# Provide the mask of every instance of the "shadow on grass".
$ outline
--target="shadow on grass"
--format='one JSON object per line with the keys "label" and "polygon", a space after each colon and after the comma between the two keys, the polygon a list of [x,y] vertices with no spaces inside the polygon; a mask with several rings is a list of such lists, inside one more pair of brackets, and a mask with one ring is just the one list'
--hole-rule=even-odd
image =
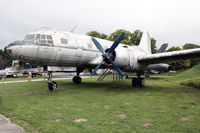
{"label": "shadow on grass", "polygon": [[62,91],[66,91],[70,89],[82,90],[87,91],[87,90],[92,91],[92,90],[97,91],[95,90],[108,91],[116,91],[120,92],[118,91],[124,92],[129,91],[127,92],[136,91],[145,91],[151,89],[149,86],[146,86],[142,88],[133,88],[130,81],[130,83],[129,83],[121,81],[123,82],[97,82],[91,81],[93,82],[84,82],[80,84],[75,84],[71,82],[59,82],[58,84],[60,88],[60,90],[59,89],[58,87],[58,91]]}
{"label": "shadow on grass", "polygon": [[162,80],[167,78],[164,77],[150,77],[147,79],[152,80]]}

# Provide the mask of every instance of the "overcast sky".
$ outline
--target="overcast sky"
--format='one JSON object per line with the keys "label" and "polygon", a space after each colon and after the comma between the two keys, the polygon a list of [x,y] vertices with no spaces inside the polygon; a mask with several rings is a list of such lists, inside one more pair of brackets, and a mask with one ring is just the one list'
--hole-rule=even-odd
{"label": "overcast sky", "polygon": [[150,35],[157,40],[157,48],[163,43],[169,43],[169,47],[176,46],[181,46],[186,43],[194,43],[200,45],[200,0],[0,0],[0,48],[3,48],[10,42],[21,39],[29,32],[38,30],[42,27],[47,27],[54,28],[61,30],[71,31],[76,24],[77,26],[75,32],[83,34],[92,30],[96,30],[102,33],[110,34],[117,29],[125,29],[132,32],[137,29],[144,31],[149,31]]}

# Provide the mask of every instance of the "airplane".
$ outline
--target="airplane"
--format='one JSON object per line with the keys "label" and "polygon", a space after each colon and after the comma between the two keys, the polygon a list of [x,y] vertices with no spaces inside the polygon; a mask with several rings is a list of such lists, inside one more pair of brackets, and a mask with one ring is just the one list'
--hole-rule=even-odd
{"label": "airplane", "polygon": [[0,75],[1,79],[3,77],[13,77],[13,78],[17,76],[17,72],[12,68],[14,67],[8,67],[10,68],[6,68],[2,70],[0,70]]}
{"label": "airplane", "polygon": [[[7,52],[13,57],[22,61],[37,65],[44,66],[42,67],[51,66],[57,66],[76,67],[76,76],[74,76],[72,80],[74,84],[79,84],[83,81],[79,75],[83,70],[87,68],[92,71],[92,76],[94,76],[96,72],[99,68],[112,68],[112,66],[123,79],[124,75],[122,72],[135,72],[137,76],[132,79],[132,87],[144,87],[144,78],[140,77],[143,75],[146,68],[149,64],[153,64],[166,62],[196,58],[200,58],[200,48],[187,50],[159,53],[152,54],[151,49],[151,45],[150,36],[148,32],[143,32],[143,33],[139,46],[128,46],[120,43],[126,33],[122,32],[121,34],[114,42],[85,35],[70,32],[60,31],[53,29],[45,28],[41,28],[43,29],[38,31],[29,33],[25,36],[24,40],[15,41],[9,44],[6,48]],[[49,75],[49,79],[48,86],[49,90],[54,91],[57,87],[57,83],[51,80]]]}
{"label": "airplane", "polygon": [[164,43],[164,45],[163,43],[159,49],[158,49],[156,53],[161,53],[165,52],[168,46],[168,43]]}
{"label": "airplane", "polygon": [[[157,64],[151,64],[146,67],[145,76],[145,77],[149,77],[149,74],[155,73],[168,72],[171,70],[171,66],[165,63],[161,63]],[[156,53],[161,53],[165,52],[168,46],[168,43],[164,43],[164,45],[163,43],[159,49],[158,49]]]}

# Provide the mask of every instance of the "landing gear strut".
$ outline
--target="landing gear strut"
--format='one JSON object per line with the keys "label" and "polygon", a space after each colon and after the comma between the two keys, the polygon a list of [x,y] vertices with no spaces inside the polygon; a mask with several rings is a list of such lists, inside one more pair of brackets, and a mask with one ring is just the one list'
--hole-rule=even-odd
{"label": "landing gear strut", "polygon": [[81,69],[77,71],[77,74],[78,75],[74,76],[72,80],[74,84],[80,84],[82,80],[82,79],[79,75],[83,70],[81,70]]}
{"label": "landing gear strut", "polygon": [[144,80],[145,82],[144,78],[139,77],[141,76],[141,73],[137,73],[137,78],[133,78],[132,81],[132,86],[135,88],[140,88],[144,87],[144,83],[145,85]]}
{"label": "landing gear strut", "polygon": [[52,77],[52,73],[50,72],[48,72],[48,89],[51,91],[55,91],[57,88],[57,83],[55,81],[51,81]]}

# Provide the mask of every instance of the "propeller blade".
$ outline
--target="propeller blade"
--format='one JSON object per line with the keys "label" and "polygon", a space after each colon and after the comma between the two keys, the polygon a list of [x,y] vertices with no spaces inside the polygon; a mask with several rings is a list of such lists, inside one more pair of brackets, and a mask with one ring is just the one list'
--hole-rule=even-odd
{"label": "propeller blade", "polygon": [[114,62],[110,59],[109,59],[112,64],[114,68],[123,79],[123,75],[124,77],[123,73],[121,71]]}
{"label": "propeller blade", "polygon": [[105,55],[105,51],[99,42],[94,38],[92,38],[92,40],[95,45],[100,52],[104,55]]}
{"label": "propeller blade", "polygon": [[97,70],[100,68],[104,61],[103,59],[101,62],[102,63],[99,63],[92,73],[92,77],[93,76],[95,75]]}
{"label": "propeller blade", "polygon": [[115,41],[111,47],[108,52],[109,52],[109,53],[114,51],[114,50],[119,44],[123,38],[125,34],[123,31],[121,34]]}

